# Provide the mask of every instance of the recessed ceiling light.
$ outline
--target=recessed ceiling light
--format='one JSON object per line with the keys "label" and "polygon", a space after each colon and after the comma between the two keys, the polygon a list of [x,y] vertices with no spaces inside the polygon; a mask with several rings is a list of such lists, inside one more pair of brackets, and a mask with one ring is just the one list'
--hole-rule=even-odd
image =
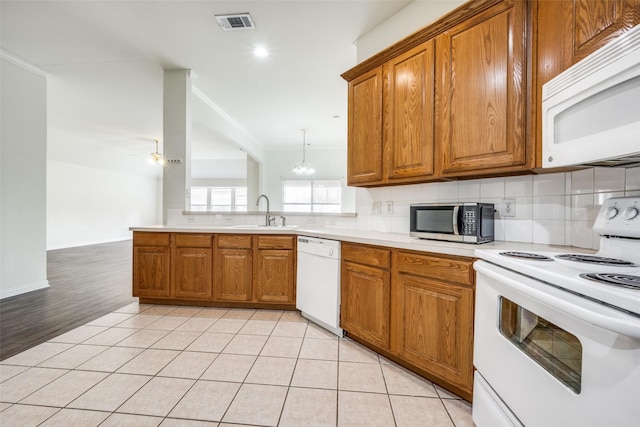
{"label": "recessed ceiling light", "polygon": [[263,58],[265,58],[269,56],[269,52],[265,47],[261,46],[258,46],[254,48],[253,53],[256,57]]}

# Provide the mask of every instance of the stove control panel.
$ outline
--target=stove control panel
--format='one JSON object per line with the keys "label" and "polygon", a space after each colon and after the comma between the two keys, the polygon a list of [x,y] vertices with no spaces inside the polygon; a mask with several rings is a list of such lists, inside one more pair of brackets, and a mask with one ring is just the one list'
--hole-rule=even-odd
{"label": "stove control panel", "polygon": [[604,202],[596,219],[593,229],[601,235],[624,237],[640,238],[640,197],[622,197],[620,198],[610,198]]}

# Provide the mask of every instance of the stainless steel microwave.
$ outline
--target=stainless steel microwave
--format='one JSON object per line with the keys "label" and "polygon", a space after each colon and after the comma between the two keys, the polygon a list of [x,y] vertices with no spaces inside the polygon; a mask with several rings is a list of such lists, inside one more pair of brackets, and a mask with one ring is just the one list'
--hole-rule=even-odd
{"label": "stainless steel microwave", "polygon": [[425,239],[470,243],[481,243],[494,241],[494,205],[487,203],[467,203],[433,204],[410,204],[410,236]]}

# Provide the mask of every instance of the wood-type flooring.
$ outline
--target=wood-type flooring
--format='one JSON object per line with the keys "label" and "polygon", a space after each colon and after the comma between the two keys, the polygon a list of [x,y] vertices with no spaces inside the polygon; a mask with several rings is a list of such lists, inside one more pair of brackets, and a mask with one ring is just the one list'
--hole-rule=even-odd
{"label": "wood-type flooring", "polygon": [[118,309],[123,306],[138,301],[132,295],[132,240],[48,251],[47,256],[47,268],[49,287],[0,300],[0,361],[5,359]]}

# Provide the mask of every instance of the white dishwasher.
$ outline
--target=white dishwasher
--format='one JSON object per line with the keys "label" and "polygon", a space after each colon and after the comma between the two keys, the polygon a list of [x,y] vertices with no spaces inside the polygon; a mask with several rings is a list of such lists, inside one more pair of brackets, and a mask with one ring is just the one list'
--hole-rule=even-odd
{"label": "white dishwasher", "polygon": [[297,243],[297,279],[296,308],[300,310],[303,316],[339,336],[343,336],[343,331],[339,326],[340,316],[340,242],[338,241],[303,236],[299,236]]}

